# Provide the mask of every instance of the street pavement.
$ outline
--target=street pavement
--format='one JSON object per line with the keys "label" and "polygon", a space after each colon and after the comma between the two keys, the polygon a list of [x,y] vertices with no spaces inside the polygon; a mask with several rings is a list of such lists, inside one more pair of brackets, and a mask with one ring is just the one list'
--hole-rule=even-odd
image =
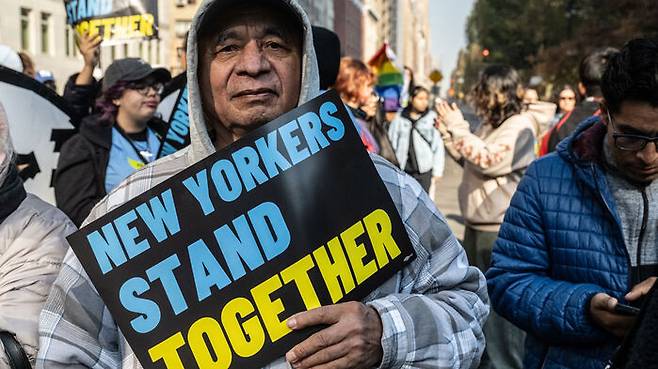
{"label": "street pavement", "polygon": [[464,228],[463,219],[459,207],[459,203],[457,194],[457,190],[462,178],[462,168],[456,162],[446,155],[446,163],[443,177],[436,184],[434,200],[438,208],[447,219],[449,225],[453,232],[460,241],[463,240]]}

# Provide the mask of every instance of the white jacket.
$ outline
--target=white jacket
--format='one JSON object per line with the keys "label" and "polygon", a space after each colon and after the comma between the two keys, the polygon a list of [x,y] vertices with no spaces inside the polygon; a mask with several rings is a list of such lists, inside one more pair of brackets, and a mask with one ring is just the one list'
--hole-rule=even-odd
{"label": "white jacket", "polygon": [[443,176],[445,157],[445,150],[443,141],[439,132],[434,126],[434,122],[436,115],[433,111],[429,111],[416,122],[415,127],[417,129],[412,130],[412,123],[409,118],[402,114],[398,114],[392,122],[389,128],[389,138],[394,148],[397,159],[400,165],[400,168],[404,170],[408,160],[408,155],[410,142],[410,138],[413,137],[414,150],[417,158],[419,173],[425,173],[432,170],[432,176]]}

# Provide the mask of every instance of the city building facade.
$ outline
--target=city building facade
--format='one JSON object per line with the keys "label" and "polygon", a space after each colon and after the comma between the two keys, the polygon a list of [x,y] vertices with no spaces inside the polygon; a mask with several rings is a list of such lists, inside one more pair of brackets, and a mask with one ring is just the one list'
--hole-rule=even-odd
{"label": "city building facade", "polygon": [[428,77],[432,68],[431,49],[429,18],[429,0],[398,0],[397,13],[394,18],[396,19],[396,38],[390,43],[397,56],[397,64],[401,66],[409,66],[413,71],[416,84],[421,84],[429,88],[431,83]]}
{"label": "city building facade", "polygon": [[334,0],[334,30],[340,38],[343,56],[353,57],[361,60],[363,56],[363,20],[365,5],[363,1],[359,0]]}
{"label": "city building facade", "polygon": [[334,0],[297,0],[298,2],[306,12],[309,17],[311,24],[323,27],[332,30],[334,29]]}
{"label": "city building facade", "polygon": [[184,49],[185,38],[190,27],[193,18],[202,0],[168,0],[170,24],[169,34],[170,38],[166,43],[168,52],[167,65],[174,76],[186,70],[182,60]]}
{"label": "city building facade", "polygon": [[[66,13],[63,1],[59,0],[2,0],[3,10],[0,14],[0,43],[8,46],[17,51],[24,51],[33,59],[36,71],[47,70],[53,73],[60,94],[68,77],[82,68],[83,61],[76,44],[74,32],[66,23]],[[137,40],[127,43],[101,46],[101,61],[96,75],[101,76],[103,71],[114,59],[126,57],[140,57],[154,65],[164,65],[164,57],[166,52],[162,46],[168,38],[168,30],[167,13],[160,5],[158,14],[159,20],[159,40],[153,40],[147,41]]]}

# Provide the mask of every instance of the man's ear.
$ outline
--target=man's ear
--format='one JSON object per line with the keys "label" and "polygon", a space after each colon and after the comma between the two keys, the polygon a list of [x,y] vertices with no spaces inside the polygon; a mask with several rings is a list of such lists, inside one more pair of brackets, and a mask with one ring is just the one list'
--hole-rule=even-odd
{"label": "man's ear", "polygon": [[112,102],[115,106],[119,107],[120,105],[120,99],[113,99]]}
{"label": "man's ear", "polygon": [[587,96],[587,90],[585,86],[582,82],[578,82],[577,88],[579,93],[582,98],[583,96],[583,98]]}

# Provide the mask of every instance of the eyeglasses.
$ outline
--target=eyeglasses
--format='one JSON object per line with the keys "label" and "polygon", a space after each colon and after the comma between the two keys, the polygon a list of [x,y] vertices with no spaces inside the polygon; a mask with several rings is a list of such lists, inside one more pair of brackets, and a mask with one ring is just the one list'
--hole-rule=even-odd
{"label": "eyeglasses", "polygon": [[573,101],[577,99],[574,97],[559,97],[559,100]]}
{"label": "eyeglasses", "polygon": [[157,95],[161,95],[163,93],[164,87],[162,83],[158,82],[135,82],[127,85],[127,88],[134,90],[140,94],[144,96],[148,95],[149,91],[151,88],[155,91]]}
{"label": "eyeglasses", "polygon": [[607,111],[608,120],[611,124],[613,128],[613,139],[616,147],[621,150],[626,151],[640,151],[644,149],[649,142],[653,142],[658,150],[658,136],[654,137],[649,137],[641,135],[631,134],[623,134],[618,132],[615,126],[609,111]]}

